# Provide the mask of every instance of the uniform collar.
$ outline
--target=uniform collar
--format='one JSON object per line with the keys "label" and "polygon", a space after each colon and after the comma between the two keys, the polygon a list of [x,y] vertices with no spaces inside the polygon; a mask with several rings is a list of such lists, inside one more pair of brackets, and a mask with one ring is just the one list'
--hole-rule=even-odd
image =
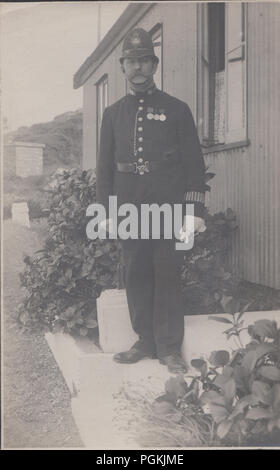
{"label": "uniform collar", "polygon": [[157,89],[156,85],[154,83],[151,88],[144,92],[135,92],[134,90],[130,89],[129,88],[128,94],[135,96],[143,96],[150,95],[154,94],[154,93]]}

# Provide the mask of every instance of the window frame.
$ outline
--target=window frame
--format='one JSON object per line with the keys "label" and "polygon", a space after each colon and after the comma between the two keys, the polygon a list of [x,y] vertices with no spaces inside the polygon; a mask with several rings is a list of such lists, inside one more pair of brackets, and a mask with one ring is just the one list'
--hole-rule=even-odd
{"label": "window frame", "polygon": [[[244,57],[244,81],[242,87],[244,91],[244,127],[240,128],[236,133],[227,131],[228,123],[228,111],[227,107],[228,99],[228,81],[227,58],[227,29],[228,5],[225,1],[225,88],[225,142],[213,142],[214,135],[209,135],[210,128],[209,124],[210,118],[210,110],[208,109],[207,119],[205,119],[205,96],[203,71],[203,57],[205,46],[205,28],[202,26],[205,21],[205,17],[208,18],[208,4],[198,4],[197,7],[197,107],[196,111],[198,132],[200,140],[204,153],[208,153],[221,150],[225,150],[232,147],[237,147],[249,145],[248,132],[248,75],[247,71],[248,67],[248,18],[247,5],[243,3],[242,20],[242,24],[244,36],[242,39],[242,45]],[[208,143],[205,137],[205,126],[207,130],[207,120],[208,122]],[[209,88],[209,76],[208,79],[208,106],[210,101]],[[206,40],[208,48],[208,59],[209,57],[209,40]],[[208,74],[209,72],[209,62],[208,64]],[[208,27],[206,33],[208,36]]]}
{"label": "window frame", "polygon": [[161,42],[160,40],[161,45],[160,49],[159,62],[160,67],[159,67],[161,82],[161,87],[157,87],[162,90],[163,90],[164,79],[163,78],[163,47],[164,43],[163,36],[163,23],[161,22],[157,22],[149,31],[149,33],[152,39],[153,43],[157,41],[157,37],[160,36],[161,38]]}
{"label": "window frame", "polygon": [[[102,118],[105,108],[108,106],[109,102],[109,83],[108,74],[106,73],[102,75],[102,77],[95,83],[96,91],[96,150],[98,154],[100,136],[100,132],[102,120]],[[100,113],[100,102],[99,104],[100,97],[99,92],[100,94],[100,88],[102,85],[102,113]]]}

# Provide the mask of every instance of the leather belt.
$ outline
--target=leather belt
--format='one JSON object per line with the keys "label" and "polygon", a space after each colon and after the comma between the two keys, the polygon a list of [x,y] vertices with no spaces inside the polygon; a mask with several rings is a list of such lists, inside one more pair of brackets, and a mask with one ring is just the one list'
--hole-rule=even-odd
{"label": "leather belt", "polygon": [[143,175],[144,173],[148,173],[151,171],[157,170],[162,166],[162,162],[156,161],[145,161],[141,162],[123,163],[117,162],[117,170],[121,172],[139,174],[139,175]]}

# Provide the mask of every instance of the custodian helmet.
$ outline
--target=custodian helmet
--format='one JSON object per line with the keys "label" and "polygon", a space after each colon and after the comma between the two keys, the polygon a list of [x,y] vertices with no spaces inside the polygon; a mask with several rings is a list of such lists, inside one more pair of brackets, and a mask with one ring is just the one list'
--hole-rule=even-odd
{"label": "custodian helmet", "polygon": [[147,56],[151,56],[158,61],[158,57],[154,54],[154,48],[151,36],[148,32],[141,28],[135,28],[127,34],[124,40],[123,44],[122,55],[120,59],[121,64],[125,58],[137,58]]}

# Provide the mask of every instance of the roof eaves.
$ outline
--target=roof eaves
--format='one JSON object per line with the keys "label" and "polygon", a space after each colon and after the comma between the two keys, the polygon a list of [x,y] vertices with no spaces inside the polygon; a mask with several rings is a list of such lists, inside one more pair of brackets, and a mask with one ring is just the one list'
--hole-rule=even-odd
{"label": "roof eaves", "polygon": [[151,8],[156,4],[154,3],[142,3],[133,3],[129,4],[122,14],[104,37],[90,56],[85,61],[74,75],[73,80],[73,85],[74,89],[81,87],[100,64],[117,45],[120,42],[131,27],[132,19],[134,24]]}

